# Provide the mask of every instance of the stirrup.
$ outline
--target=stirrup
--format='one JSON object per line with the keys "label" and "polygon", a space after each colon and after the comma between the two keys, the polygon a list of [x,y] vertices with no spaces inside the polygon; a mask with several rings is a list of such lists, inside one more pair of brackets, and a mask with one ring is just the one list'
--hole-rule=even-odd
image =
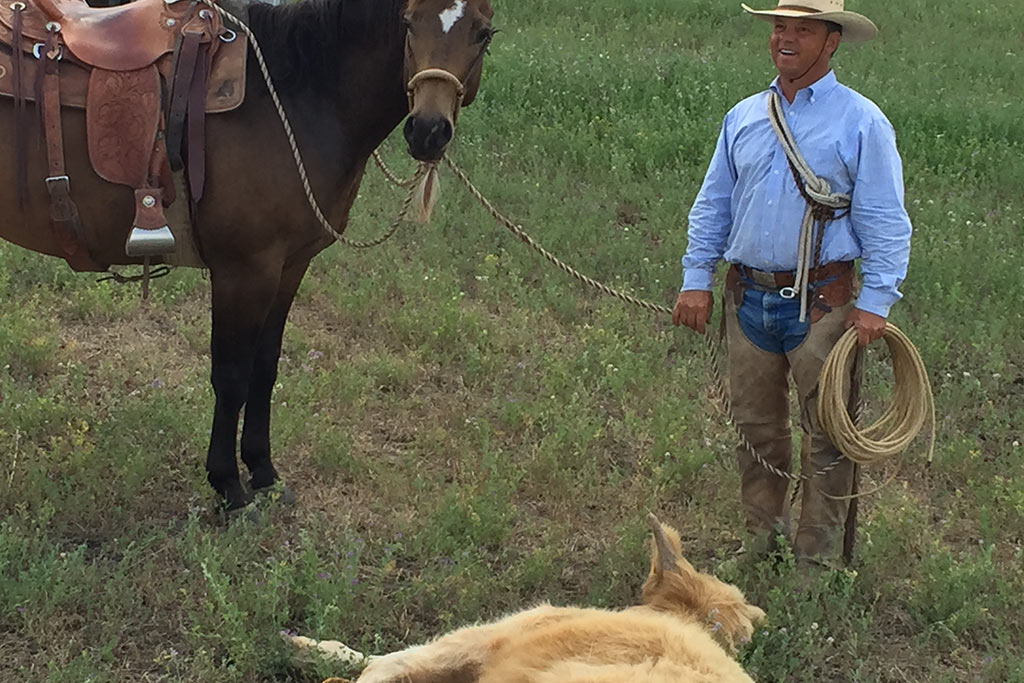
{"label": "stirrup", "polygon": [[144,256],[157,256],[175,252],[175,240],[170,228],[166,225],[156,229],[146,229],[134,226],[125,244],[125,252],[127,256],[135,257]]}
{"label": "stirrup", "polygon": [[162,203],[163,193],[162,188],[143,188],[135,191],[136,205],[136,213],[133,226],[125,245],[126,256],[135,257],[158,256],[173,253],[175,249],[175,239],[164,216]]}

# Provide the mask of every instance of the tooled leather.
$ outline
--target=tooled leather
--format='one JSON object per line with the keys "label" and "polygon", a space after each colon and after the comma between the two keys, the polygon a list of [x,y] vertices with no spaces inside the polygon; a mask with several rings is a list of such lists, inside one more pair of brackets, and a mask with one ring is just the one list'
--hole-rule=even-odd
{"label": "tooled leather", "polygon": [[136,188],[146,185],[149,177],[149,168],[160,115],[160,79],[155,65],[140,70],[119,72],[94,69],[90,79],[86,109],[88,148],[91,162],[98,175],[108,181]]}

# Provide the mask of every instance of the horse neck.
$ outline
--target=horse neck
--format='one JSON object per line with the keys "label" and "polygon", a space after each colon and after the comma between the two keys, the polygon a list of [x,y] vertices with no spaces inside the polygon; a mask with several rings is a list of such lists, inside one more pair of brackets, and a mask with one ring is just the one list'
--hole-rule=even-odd
{"label": "horse neck", "polygon": [[[363,162],[405,116],[408,108],[403,81],[404,36],[396,19],[405,0],[377,0],[368,6],[376,16],[360,17],[356,24],[388,27],[370,36],[342,36],[342,23],[353,21],[343,17],[343,4],[352,0],[304,0],[296,5],[276,7],[264,5],[250,7],[251,27],[262,47],[266,61],[270,67],[272,80],[299,137],[314,137],[317,145],[342,145],[343,157]],[[257,91],[267,93],[261,75],[250,81]],[[250,72],[259,73],[255,59],[250,59]]]}

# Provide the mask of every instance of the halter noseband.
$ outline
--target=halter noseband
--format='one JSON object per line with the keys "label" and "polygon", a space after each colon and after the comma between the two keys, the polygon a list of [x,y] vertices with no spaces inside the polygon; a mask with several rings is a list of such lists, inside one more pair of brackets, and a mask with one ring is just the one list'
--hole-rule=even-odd
{"label": "halter noseband", "polygon": [[407,94],[409,101],[409,110],[412,111],[414,107],[415,94],[417,86],[425,81],[430,80],[441,80],[452,84],[456,87],[457,100],[455,108],[455,115],[457,115],[465,95],[465,87],[461,80],[454,74],[444,69],[438,68],[428,68],[417,73],[410,79],[407,85]]}

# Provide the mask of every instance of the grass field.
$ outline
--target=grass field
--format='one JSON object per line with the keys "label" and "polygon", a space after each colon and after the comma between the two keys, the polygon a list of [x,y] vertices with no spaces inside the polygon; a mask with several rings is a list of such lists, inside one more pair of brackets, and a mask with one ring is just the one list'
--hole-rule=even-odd
{"label": "grass field", "polygon": [[[1024,275],[1024,130],[1020,126],[1024,76],[1024,3],[856,0],[849,4],[878,22],[884,37],[866,47],[842,47],[835,61],[839,78],[879,103],[897,129],[915,232],[910,272],[891,319],[916,341],[931,375],[939,414],[935,464],[925,470],[918,443],[895,483],[862,502],[859,554],[848,572],[801,592],[792,565],[741,570],[727,560],[739,544],[738,480],[729,458],[733,439],[708,397],[709,377],[699,338],[662,319],[586,290],[538,258],[498,226],[445,174],[441,205],[431,226],[406,228],[384,248],[358,253],[336,246],[318,258],[301,288],[287,333],[273,412],[276,465],[300,500],[254,524],[216,525],[203,467],[213,399],[208,383],[208,283],[198,271],[178,271],[154,284],[154,301],[141,305],[138,292],[75,275],[61,262],[0,245],[0,681],[69,683],[314,681],[354,673],[319,665],[295,670],[277,634],[284,629],[343,641],[379,653],[543,600],[601,606],[631,605],[646,571],[644,514],[651,509],[680,528],[691,561],[737,583],[770,617],[739,657],[760,681],[1024,681]],[[495,38],[480,98],[462,117],[452,156],[491,198],[546,246],[588,274],[669,306],[678,288],[688,212],[726,109],[771,80],[767,25],[718,0],[591,0],[585,3],[498,0]],[[385,227],[402,198],[371,168],[353,214],[351,237],[369,238]],[[885,402],[889,368],[880,349],[872,348],[868,391],[873,411]],[[397,136],[386,147],[389,163],[410,170]],[[883,476],[869,470],[865,487]]]}

